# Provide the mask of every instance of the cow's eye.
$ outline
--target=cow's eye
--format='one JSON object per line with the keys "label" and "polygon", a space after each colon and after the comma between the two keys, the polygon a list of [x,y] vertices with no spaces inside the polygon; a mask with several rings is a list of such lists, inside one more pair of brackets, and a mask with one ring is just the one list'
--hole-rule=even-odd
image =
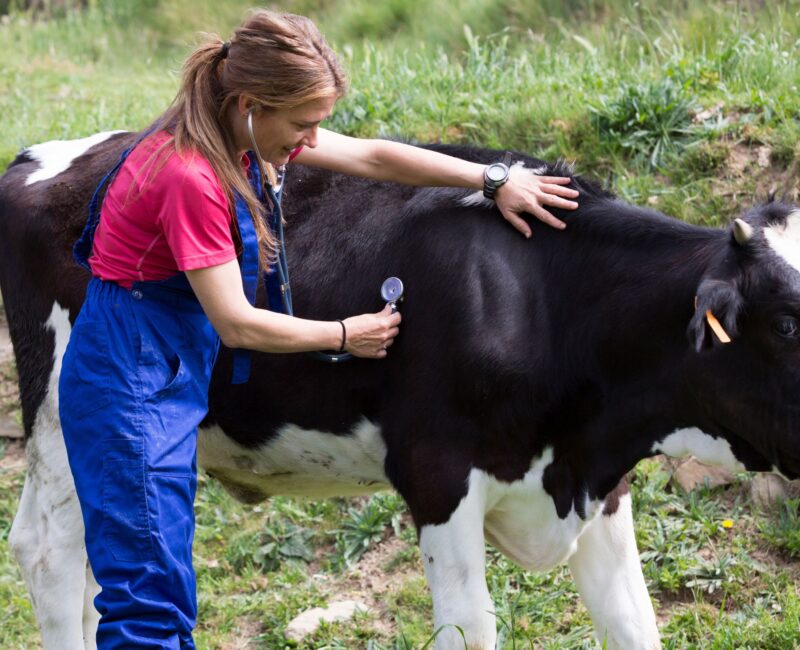
{"label": "cow's eye", "polygon": [[784,337],[791,338],[797,338],[800,333],[800,325],[796,319],[792,317],[783,317],[773,322],[773,328],[776,333]]}

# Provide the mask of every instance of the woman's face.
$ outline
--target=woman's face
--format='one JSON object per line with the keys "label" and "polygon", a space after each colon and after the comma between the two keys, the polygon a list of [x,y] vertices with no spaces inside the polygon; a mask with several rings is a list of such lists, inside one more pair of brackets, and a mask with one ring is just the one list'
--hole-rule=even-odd
{"label": "woman's face", "polygon": [[[281,165],[287,162],[292,151],[300,146],[314,148],[317,144],[317,133],[320,123],[330,116],[337,97],[332,96],[310,101],[290,109],[258,110],[253,111],[253,130],[260,153],[264,160],[275,165]],[[252,149],[247,131],[245,112],[244,149]]]}

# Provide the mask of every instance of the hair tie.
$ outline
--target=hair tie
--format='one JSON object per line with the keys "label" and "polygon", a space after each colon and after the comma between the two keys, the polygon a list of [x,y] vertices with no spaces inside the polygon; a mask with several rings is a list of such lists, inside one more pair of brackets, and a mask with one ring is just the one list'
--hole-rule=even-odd
{"label": "hair tie", "polygon": [[222,44],[221,49],[219,55],[219,59],[223,59],[227,58],[231,43],[230,41],[226,41]]}

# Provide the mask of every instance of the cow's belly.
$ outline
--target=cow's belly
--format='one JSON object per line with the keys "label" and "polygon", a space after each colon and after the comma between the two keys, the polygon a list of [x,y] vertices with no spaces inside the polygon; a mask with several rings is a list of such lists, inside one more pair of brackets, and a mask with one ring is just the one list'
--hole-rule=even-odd
{"label": "cow's belly", "polygon": [[564,520],[558,517],[551,497],[543,490],[531,491],[526,494],[514,494],[506,496],[485,516],[484,527],[486,539],[506,556],[520,566],[530,570],[546,571],[566,561],[577,549],[578,538],[588,522],[599,513],[602,503],[589,503],[587,519],[581,519],[573,509]]}
{"label": "cow's belly", "polygon": [[542,476],[546,468],[552,461],[552,449],[547,449],[542,456],[532,462],[530,469],[521,480],[510,483],[501,482],[481,472],[473,471],[475,487],[480,486],[486,491],[486,511],[484,515],[484,531],[487,540],[509,558],[526,569],[544,571],[563,563],[576,551],[578,539],[587,524],[601,512],[602,502],[588,500],[585,504],[586,518],[579,517],[573,508],[565,518],[558,517],[552,496],[545,491],[542,485]]}
{"label": "cow's belly", "polygon": [[303,429],[294,425],[286,425],[268,442],[259,447],[250,449],[242,446],[230,438],[217,426],[200,429],[198,443],[198,463],[212,476],[218,479],[233,496],[240,500],[251,503],[273,496],[281,495],[320,498],[336,496],[354,496],[368,494],[390,487],[383,468],[386,450],[379,428],[364,418],[349,434],[342,435]]}

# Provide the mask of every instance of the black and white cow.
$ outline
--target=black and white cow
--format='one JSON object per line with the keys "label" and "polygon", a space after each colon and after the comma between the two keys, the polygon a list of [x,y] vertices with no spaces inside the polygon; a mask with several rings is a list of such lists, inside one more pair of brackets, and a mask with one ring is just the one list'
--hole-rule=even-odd
{"label": "black and white cow", "polygon": [[[539,226],[530,242],[501,221],[479,197],[462,190],[413,188],[350,178],[300,167],[293,169],[286,189],[287,235],[297,315],[328,319],[380,308],[377,289],[387,275],[402,277],[407,290],[402,331],[387,360],[326,365],[301,355],[255,355],[250,383],[230,385],[231,358],[223,351],[213,377],[209,415],[200,432],[199,463],[239,498],[250,503],[278,494],[314,496],[355,495],[392,487],[406,499],[415,522],[434,605],[435,625],[453,624],[462,627],[471,648],[494,649],[497,628],[484,570],[485,539],[523,567],[543,571],[567,560],[601,639],[610,648],[659,648],[658,630],[639,564],[624,476],[640,459],[661,451],[796,477],[800,471],[800,327],[800,210],[775,202],[751,211],[731,229],[702,229],[622,202],[577,177],[581,209],[561,216],[569,225],[563,232]],[[82,140],[41,144],[23,151],[0,180],[0,280],[18,365],[30,470],[9,541],[26,577],[46,647],[68,650],[92,646],[96,615],[90,601],[97,590],[82,547],[82,526],[59,430],[56,389],[60,363],[88,276],[71,261],[70,249],[81,228],[91,190],[133,137],[129,134],[103,134]],[[496,160],[497,152],[443,146],[444,151],[480,162]],[[464,648],[459,632],[448,626],[437,639],[437,648]],[[520,155],[516,159],[534,173],[560,174],[566,171]],[[712,331],[706,312],[716,316],[734,341],[723,345]]]}

